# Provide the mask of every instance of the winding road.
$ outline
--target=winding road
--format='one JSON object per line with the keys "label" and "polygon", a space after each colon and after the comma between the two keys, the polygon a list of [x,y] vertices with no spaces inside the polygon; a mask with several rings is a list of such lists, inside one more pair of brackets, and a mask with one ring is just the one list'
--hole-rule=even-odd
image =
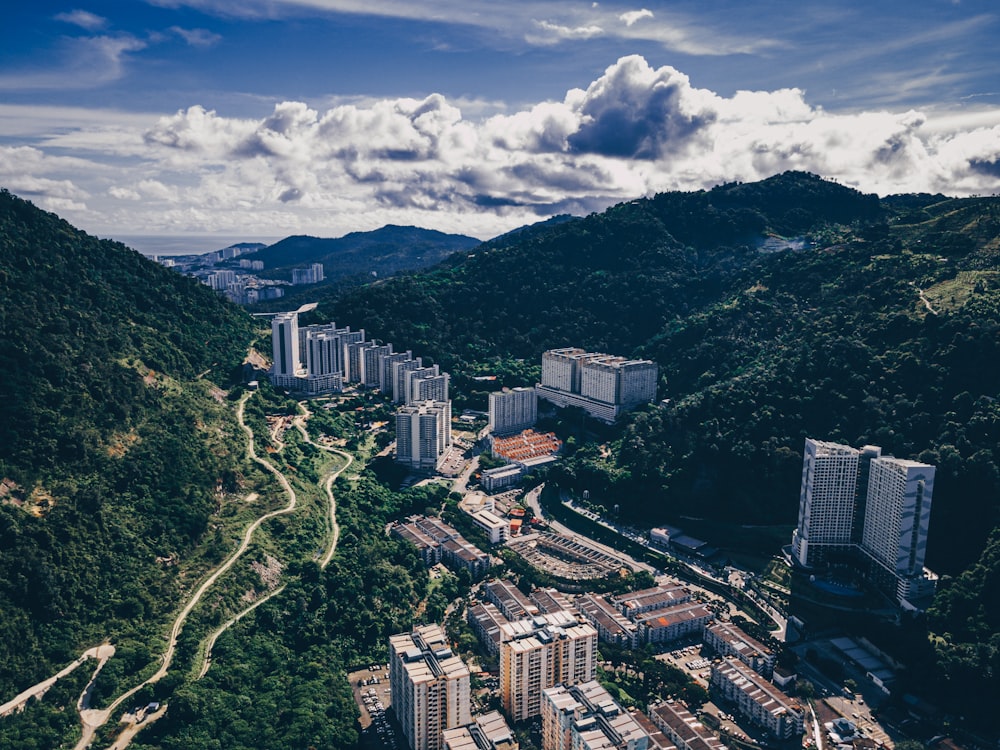
{"label": "winding road", "polygon": [[[90,744],[97,729],[105,724],[117,708],[143,688],[160,680],[168,673],[175,653],[178,638],[189,615],[205,593],[219,578],[228,571],[247,550],[257,529],[270,519],[293,512],[297,505],[297,495],[286,477],[270,462],[256,454],[253,431],[245,422],[245,406],[253,391],[244,394],[238,403],[237,418],[240,426],[247,436],[247,456],[274,476],[288,497],[288,504],[282,508],[264,514],[248,526],[237,549],[203,581],[174,621],[160,667],[153,675],[120,696],[104,710],[82,708],[80,712],[84,732],[74,750],[85,750]],[[321,564],[324,568],[335,552],[340,529],[336,522],[332,483],[353,460],[349,454],[326,448],[348,459],[345,465],[332,473],[327,479],[325,487],[330,504],[330,515],[332,523],[332,542]],[[283,590],[281,586],[236,615],[210,636],[207,642],[200,677],[206,673],[210,665],[211,651],[216,641],[224,630],[271,597]],[[114,744],[114,748],[125,748],[138,729],[134,722],[125,727]],[[310,416],[307,409],[296,420],[296,425],[307,441],[311,443],[303,423]],[[146,726],[161,715],[161,711],[146,720]]]}

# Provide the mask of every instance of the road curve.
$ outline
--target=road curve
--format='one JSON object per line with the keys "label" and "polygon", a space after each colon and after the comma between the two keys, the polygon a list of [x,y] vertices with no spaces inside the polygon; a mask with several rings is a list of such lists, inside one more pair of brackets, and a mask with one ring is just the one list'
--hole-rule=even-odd
{"label": "road curve", "polygon": [[160,668],[150,677],[122,695],[105,709],[89,709],[81,711],[81,720],[83,724],[83,735],[74,750],[85,750],[97,729],[105,723],[119,706],[143,688],[160,680],[169,670],[176,648],[178,638],[188,616],[204,594],[220,577],[229,570],[248,548],[254,532],[267,520],[293,511],[297,504],[297,496],[287,479],[272,464],[256,455],[253,432],[246,424],[244,418],[245,404],[252,395],[251,390],[240,399],[237,409],[238,422],[248,437],[247,456],[275,476],[289,497],[288,506],[263,515],[247,527],[240,545],[215,571],[204,580],[174,621]]}
{"label": "road curve", "polygon": [[332,491],[332,486],[335,481],[353,462],[353,456],[349,453],[327,446],[315,443],[309,436],[304,424],[311,414],[304,402],[300,402],[299,406],[303,413],[294,419],[293,423],[306,442],[320,449],[328,451],[346,459],[346,463],[341,467],[328,475],[325,482],[325,490],[328,496],[332,536],[330,546],[320,563],[321,569],[325,569],[335,554],[340,532],[336,517],[336,503]]}

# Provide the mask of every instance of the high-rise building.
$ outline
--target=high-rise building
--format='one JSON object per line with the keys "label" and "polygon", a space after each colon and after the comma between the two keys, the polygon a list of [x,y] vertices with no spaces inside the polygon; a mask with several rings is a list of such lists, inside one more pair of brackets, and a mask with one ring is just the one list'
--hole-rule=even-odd
{"label": "high-rise building", "polygon": [[382,363],[378,386],[383,395],[391,395],[393,391],[393,366],[395,363],[412,360],[412,352],[408,350],[405,352],[398,352],[387,355],[382,358]]}
{"label": "high-rise building", "polygon": [[300,359],[298,325],[298,317],[296,313],[280,313],[272,319],[272,342],[273,356],[272,379],[275,384],[282,387],[294,387],[296,376],[300,374],[302,368]]}
{"label": "high-rise building", "polygon": [[544,690],[541,713],[542,723],[542,750],[645,750],[649,745],[650,736],[631,714],[623,710],[602,685],[594,680],[573,686],[558,685]]}
{"label": "high-rise building", "polygon": [[542,691],[557,684],[572,685],[594,679],[597,632],[589,623],[579,623],[571,613],[552,613],[501,625],[500,663],[500,685],[502,706],[511,720],[516,722],[538,716],[541,710]]}
{"label": "high-rise building", "polygon": [[496,436],[509,435],[533,427],[537,419],[537,396],[534,387],[507,389],[489,394],[489,422],[490,432]]}
{"label": "high-rise building", "polygon": [[542,379],[536,390],[538,396],[560,407],[576,406],[584,409],[590,416],[611,424],[624,412],[655,399],[658,376],[658,365],[648,360],[631,360],[623,357],[591,352],[572,347],[545,351],[542,357]]}
{"label": "high-rise building", "polygon": [[322,263],[313,263],[307,268],[296,268],[292,269],[292,284],[296,285],[311,284],[318,283],[324,280],[324,269]]}
{"label": "high-rise building", "polygon": [[881,457],[871,461],[861,547],[862,551],[878,565],[872,572],[886,580],[890,575],[895,580],[897,597],[901,599],[918,598],[932,591],[923,574],[935,472],[935,467],[923,463],[890,457]]}
{"label": "high-rise building", "polygon": [[422,357],[417,357],[412,359],[395,362],[391,365],[392,375],[392,399],[393,403],[405,403],[409,384],[409,373],[422,367]]}
{"label": "high-rise building", "polygon": [[405,404],[412,404],[428,400],[443,401],[449,400],[448,390],[449,386],[449,377],[447,373],[441,373],[437,364],[427,367],[422,367],[408,372],[406,378],[406,385]]}
{"label": "high-rise building", "polygon": [[449,401],[440,402],[427,401],[422,403],[400,407],[396,414],[396,461],[415,469],[432,470],[438,467],[444,456],[446,450],[451,444],[451,406]]}
{"label": "high-rise building", "polygon": [[363,349],[363,373],[361,381],[364,386],[372,388],[378,387],[381,381],[382,365],[382,358],[392,354],[392,344],[377,345]]}
{"label": "high-rise building", "polygon": [[416,628],[413,632],[390,636],[389,678],[393,709],[411,750],[441,750],[444,746],[443,731],[472,723],[470,673],[463,661],[450,650],[443,628],[439,625],[425,625]]}
{"label": "high-rise building", "polygon": [[806,438],[801,484],[798,526],[793,533],[793,553],[800,564],[809,567],[831,550],[847,550],[851,546],[855,512],[861,451],[849,446]]}
{"label": "high-rise building", "polygon": [[921,463],[882,455],[879,446],[866,446],[859,450],[848,446],[808,439],[805,446],[798,525],[792,535],[791,555],[800,565],[811,568],[833,560],[849,562],[851,558],[862,563],[867,577],[906,606],[933,593],[936,576],[924,568],[935,467]]}

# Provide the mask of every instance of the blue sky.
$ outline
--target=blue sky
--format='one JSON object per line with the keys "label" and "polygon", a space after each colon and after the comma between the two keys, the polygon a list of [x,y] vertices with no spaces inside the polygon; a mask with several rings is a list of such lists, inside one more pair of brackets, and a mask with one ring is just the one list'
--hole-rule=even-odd
{"label": "blue sky", "polygon": [[705,188],[723,181],[758,179],[790,168],[805,169],[874,192],[938,191],[958,195],[996,193],[1000,184],[1000,9],[987,0],[912,0],[573,2],[454,0],[133,0],[129,2],[23,3],[7,9],[0,33],[0,184],[100,236],[205,235],[251,239],[302,233],[331,236],[390,223],[406,223],[487,237],[558,212],[583,213],[661,190]]}

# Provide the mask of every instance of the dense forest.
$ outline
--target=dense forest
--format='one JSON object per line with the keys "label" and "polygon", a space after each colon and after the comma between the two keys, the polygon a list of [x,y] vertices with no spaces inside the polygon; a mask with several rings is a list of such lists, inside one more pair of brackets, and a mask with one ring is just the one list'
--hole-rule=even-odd
{"label": "dense forest", "polygon": [[94,239],[5,191],[0,191],[0,616],[0,695],[8,697],[56,670],[106,638],[134,634],[143,621],[155,621],[175,606],[179,595],[176,566],[163,563],[190,551],[204,534],[209,516],[216,509],[218,490],[237,481],[242,440],[230,430],[231,419],[202,374],[224,379],[243,357],[251,337],[250,319],[200,284],[154,264],[121,244]]}

